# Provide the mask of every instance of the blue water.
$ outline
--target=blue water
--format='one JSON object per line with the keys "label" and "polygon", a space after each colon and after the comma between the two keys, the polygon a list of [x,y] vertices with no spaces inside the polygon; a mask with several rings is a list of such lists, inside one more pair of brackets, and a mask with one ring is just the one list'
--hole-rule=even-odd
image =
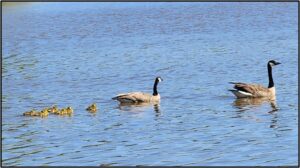
{"label": "blue water", "polygon": [[[3,3],[2,12],[3,35],[2,54],[2,164],[6,166],[97,166],[102,164],[113,165],[163,165],[234,166],[281,166],[298,165],[298,3],[207,3],[150,3]],[[234,81],[268,84],[266,63],[272,58],[282,63],[273,69],[273,75],[277,91],[276,110],[273,102],[253,101],[238,101],[227,89],[233,87],[227,82]],[[110,98],[121,92],[142,91],[151,93],[155,76],[160,76],[165,80],[157,86],[162,99],[160,105],[136,106],[120,106]],[[74,112],[72,117],[50,115],[46,118],[34,118],[21,116],[23,112],[32,109],[41,109],[54,104],[62,107],[73,106]],[[98,105],[99,111],[94,115],[84,109],[94,102]]]}

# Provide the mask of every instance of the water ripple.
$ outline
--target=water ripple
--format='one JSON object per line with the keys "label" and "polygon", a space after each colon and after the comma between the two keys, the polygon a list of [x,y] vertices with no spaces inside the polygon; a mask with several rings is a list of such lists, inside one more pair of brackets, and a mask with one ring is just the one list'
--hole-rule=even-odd
{"label": "water ripple", "polygon": [[[3,93],[2,98],[3,166],[53,166],[138,165],[229,166],[258,166],[297,165],[298,107],[298,45],[297,6],[290,3],[163,3],[68,3],[68,10],[63,3],[28,3],[18,6],[3,6]],[[283,63],[275,68],[273,73],[276,86],[277,97],[276,104],[262,100],[237,100],[228,91],[232,86],[226,83],[233,81],[255,82],[267,85],[266,62],[270,59],[275,59]],[[160,105],[137,106],[120,106],[110,98],[121,92],[139,91],[152,92],[153,80],[156,76],[160,76],[165,80],[157,86],[162,98]],[[64,117],[51,115],[47,118],[22,117],[22,113],[31,109],[41,109],[55,104],[61,107],[71,106],[75,109],[73,117]],[[84,109],[94,101],[100,109],[94,114],[89,113]]]}

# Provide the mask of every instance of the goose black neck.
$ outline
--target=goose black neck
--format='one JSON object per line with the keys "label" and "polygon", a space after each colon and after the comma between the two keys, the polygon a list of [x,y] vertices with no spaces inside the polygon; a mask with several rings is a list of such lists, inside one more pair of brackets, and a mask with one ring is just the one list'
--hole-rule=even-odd
{"label": "goose black neck", "polygon": [[268,88],[270,88],[274,87],[274,84],[272,74],[272,69],[271,65],[268,64],[268,71],[269,83]]}
{"label": "goose black neck", "polygon": [[159,81],[156,79],[153,87],[153,96],[154,96],[158,95],[157,86]]}

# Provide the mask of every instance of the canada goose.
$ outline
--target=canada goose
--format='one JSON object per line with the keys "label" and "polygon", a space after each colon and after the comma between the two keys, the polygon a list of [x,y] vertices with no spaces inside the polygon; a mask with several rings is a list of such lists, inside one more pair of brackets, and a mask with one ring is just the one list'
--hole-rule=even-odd
{"label": "canada goose", "polygon": [[157,90],[157,86],[159,82],[163,81],[164,80],[160,77],[156,77],[153,88],[153,93],[152,95],[147,93],[140,92],[136,92],[126,93],[120,94],[115,97],[111,98],[114,100],[117,100],[122,103],[156,103],[160,101],[160,96]]}
{"label": "canada goose", "polygon": [[234,87],[234,89],[230,90],[237,98],[254,98],[263,97],[267,98],[271,100],[275,100],[276,96],[276,93],[272,75],[272,67],[281,63],[274,61],[276,60],[270,60],[267,65],[268,71],[269,83],[268,88],[258,84],[249,84],[237,82],[230,82],[231,84],[235,84]]}
{"label": "canada goose", "polygon": [[95,103],[94,103],[87,108],[85,109],[88,111],[92,112],[96,112],[97,111],[97,107]]}

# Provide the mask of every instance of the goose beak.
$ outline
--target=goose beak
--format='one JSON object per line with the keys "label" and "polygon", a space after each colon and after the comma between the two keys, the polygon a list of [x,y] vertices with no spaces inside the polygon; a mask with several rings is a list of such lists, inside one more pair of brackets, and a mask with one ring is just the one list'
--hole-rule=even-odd
{"label": "goose beak", "polygon": [[276,62],[275,65],[277,65],[282,64],[280,62]]}

